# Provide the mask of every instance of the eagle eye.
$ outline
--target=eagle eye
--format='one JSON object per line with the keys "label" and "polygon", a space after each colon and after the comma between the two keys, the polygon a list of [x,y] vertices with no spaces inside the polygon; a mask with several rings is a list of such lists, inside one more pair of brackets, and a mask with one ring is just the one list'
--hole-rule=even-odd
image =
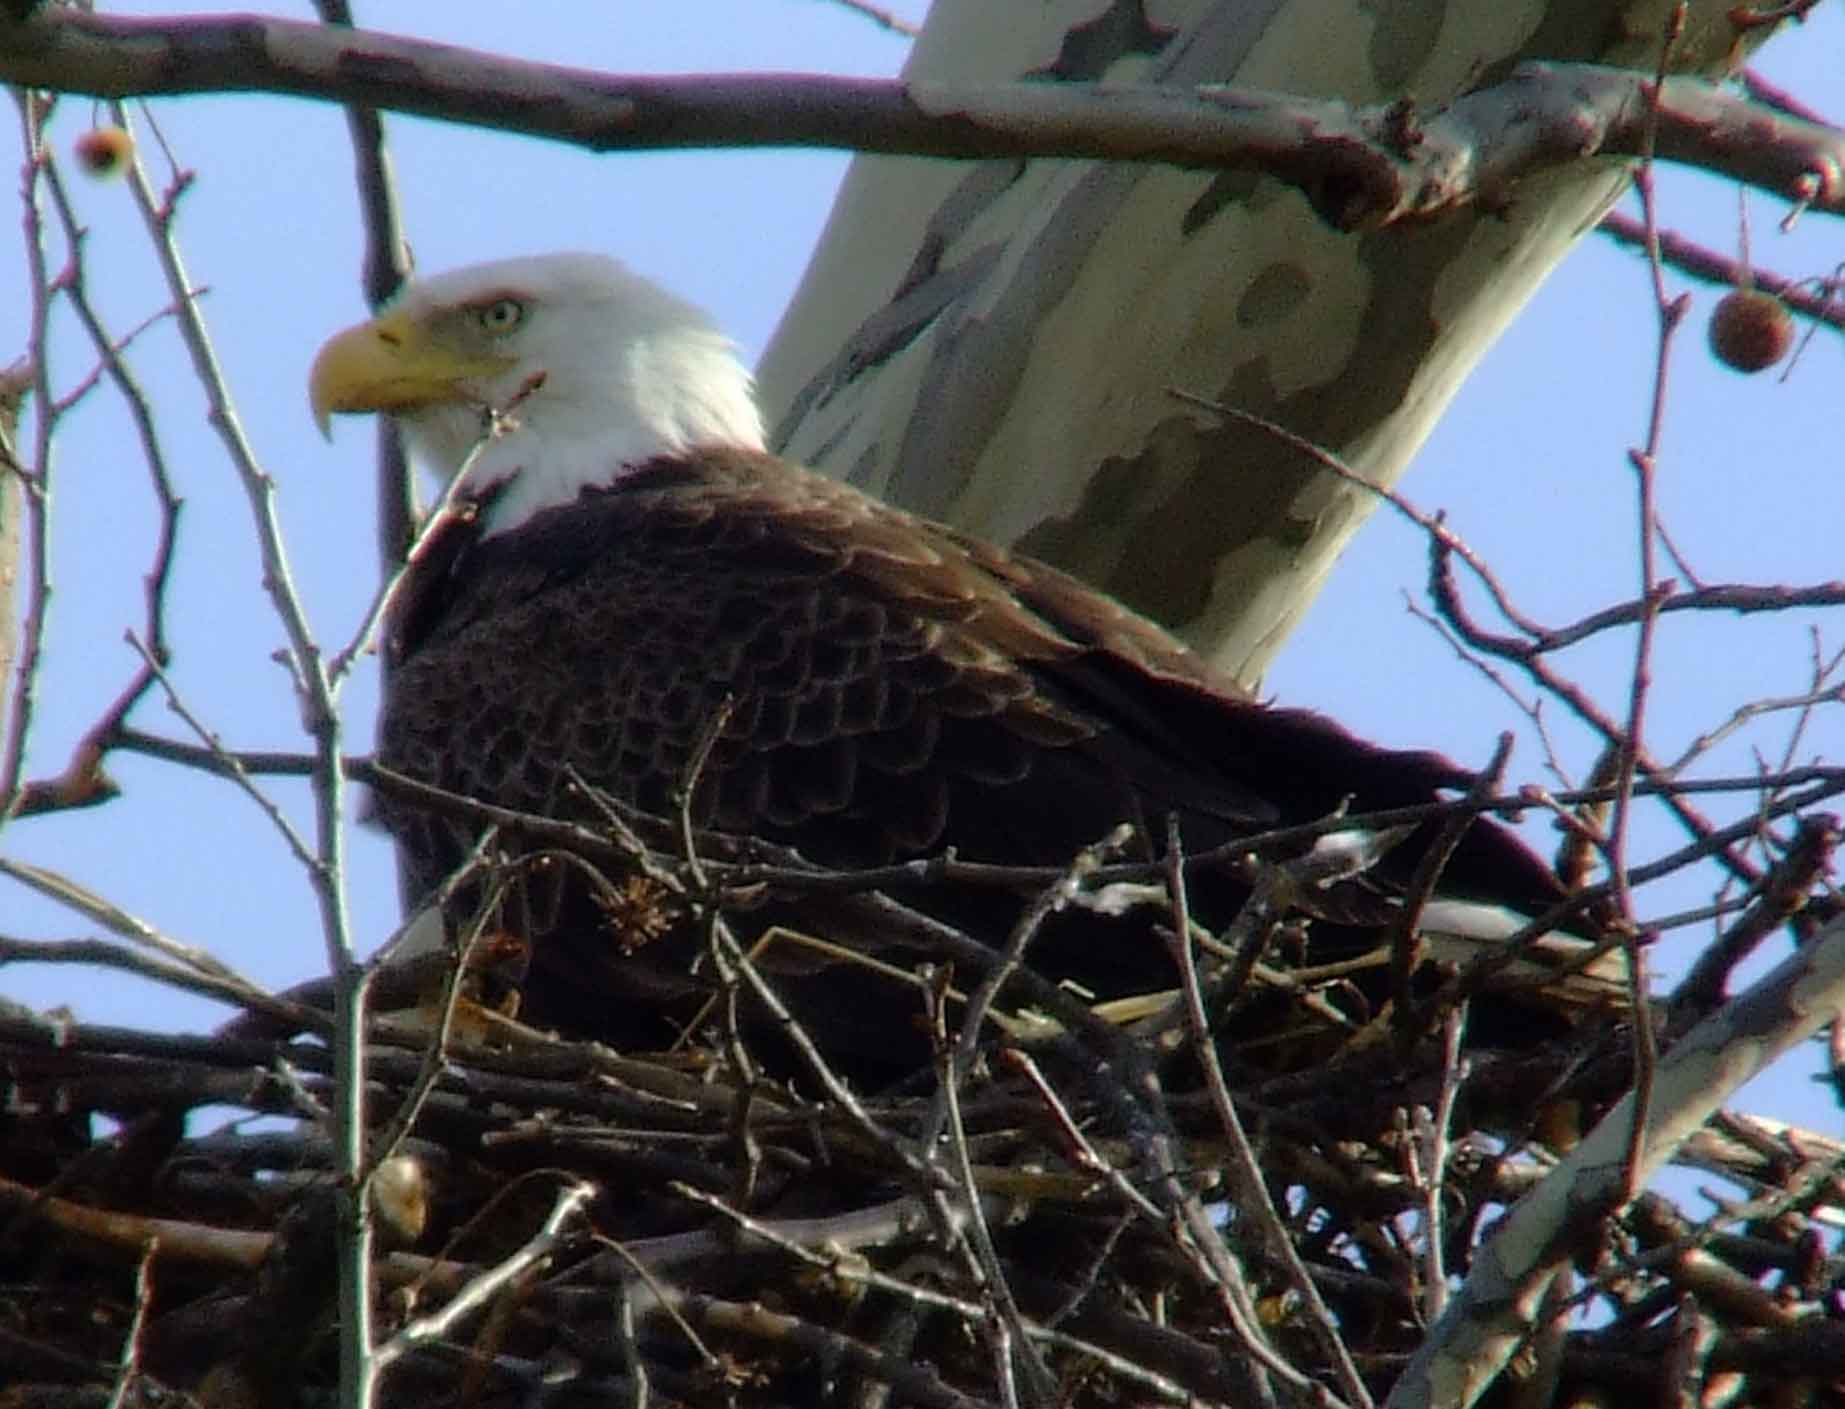
{"label": "eagle eye", "polygon": [[516,298],[502,297],[480,306],[475,311],[475,317],[482,330],[490,334],[499,335],[510,332],[521,323],[525,315],[525,305]]}

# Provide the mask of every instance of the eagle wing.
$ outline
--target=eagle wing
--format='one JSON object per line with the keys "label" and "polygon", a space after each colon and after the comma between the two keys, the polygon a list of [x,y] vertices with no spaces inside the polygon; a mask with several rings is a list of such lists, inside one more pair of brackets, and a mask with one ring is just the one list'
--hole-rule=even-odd
{"label": "eagle wing", "polygon": [[[651,464],[506,533],[445,548],[409,595],[416,608],[401,626],[379,742],[380,762],[412,777],[511,809],[594,821],[594,812],[565,788],[570,769],[595,787],[649,812],[671,814],[701,739],[713,740],[690,803],[695,824],[786,844],[822,865],[878,864],[954,847],[964,859],[1060,866],[1125,819],[1155,838],[1175,812],[1194,851],[1279,823],[1317,820],[1347,803],[1359,811],[1429,802],[1470,776],[1437,755],[1378,749],[1312,712],[1276,709],[1250,699],[1158,627],[1064,574],[884,506],[856,491],[754,451],[708,450]],[[1558,895],[1551,873],[1509,832],[1485,820],[1468,831],[1443,882],[1455,893],[1535,912]],[[1164,986],[1170,977],[1160,944],[1099,944],[1067,927],[1036,950],[1052,971],[1106,995]],[[379,811],[409,855],[413,886],[432,890],[467,852],[469,829],[384,798]],[[685,961],[654,958],[607,971],[559,979],[559,993],[670,988]],[[539,948],[552,969],[585,962],[582,923],[570,944]],[[1377,881],[1401,881],[1421,850],[1412,843],[1386,857]],[[1223,877],[1194,896],[1227,910],[1244,892]],[[976,912],[949,905],[938,912],[972,928]]]}
{"label": "eagle wing", "polygon": [[[1438,755],[1377,749],[1310,711],[1276,709],[1253,701],[1157,626],[1061,572],[960,536],[765,454],[714,449],[653,465],[441,562],[442,583],[418,587],[420,630],[401,638],[378,749],[384,765],[458,792],[522,810],[556,812],[568,764],[594,785],[649,811],[670,811],[700,737],[728,710],[693,801],[698,824],[790,843],[823,864],[874,864],[954,845],[967,857],[1057,864],[1122,820],[1158,820],[1177,810],[1207,846],[1256,827],[1323,817],[1347,801],[1363,810],[1427,802],[1470,776]],[[1506,832],[1483,827],[1485,842],[1455,864],[1485,872],[1470,891],[1513,891],[1528,904],[1556,894],[1546,869]]]}

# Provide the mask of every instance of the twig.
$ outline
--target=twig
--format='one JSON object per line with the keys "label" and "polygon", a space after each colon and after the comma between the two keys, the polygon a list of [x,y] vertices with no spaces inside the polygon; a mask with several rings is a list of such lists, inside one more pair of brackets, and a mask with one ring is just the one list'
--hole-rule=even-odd
{"label": "twig", "polygon": [[1465,561],[1491,596],[1501,615],[1528,636],[1543,638],[1547,631],[1517,609],[1495,572],[1471,547],[1448,527],[1443,517],[1423,512],[1396,490],[1372,482],[1340,457],[1273,420],[1178,387],[1168,387],[1168,394],[1180,401],[1259,430],[1345,482],[1374,495],[1428,535],[1432,542]]}
{"label": "twig", "polygon": [[1724,991],[1731,973],[1779,926],[1805,905],[1810,889],[1826,875],[1841,836],[1837,817],[1821,814],[1801,818],[1785,855],[1769,872],[1744,915],[1699,954],[1668,999],[1671,1011],[1686,1016],[1700,1016],[1713,1010],[1724,1000]]}
{"label": "twig", "polygon": [[490,439],[484,435],[469,452],[460,471],[444,486],[443,491],[410,538],[401,557],[384,573],[371,601],[347,644],[334,654],[328,666],[329,677],[336,681],[347,675],[362,654],[373,649],[380,627],[387,622],[401,593],[416,572],[431,546],[447,531],[467,532],[478,509],[472,504],[458,503],[466,473]]}
{"label": "twig", "polygon": [[1077,1169],[1104,1177],[1127,1209],[1156,1226],[1163,1223],[1164,1215],[1157,1205],[1135,1186],[1130,1179],[1099,1151],[1083,1132],[1062,1098],[1045,1078],[1043,1072],[1027,1053],[1017,1048],[1004,1048],[998,1058],[1025,1077],[1048,1111],[1065,1142],[1066,1156]]}
{"label": "twig", "polygon": [[1830,691],[1834,688],[1828,684],[1845,666],[1845,646],[1828,656],[1817,626],[1809,628],[1810,652],[1809,696],[1813,703],[1800,709],[1793,727],[1789,732],[1782,754],[1783,763],[1793,762],[1799,752],[1804,738],[1813,720],[1817,704],[1830,701]]}
{"label": "twig", "polygon": [[[1448,569],[1453,556],[1465,561],[1488,592],[1499,612],[1531,641],[1546,641],[1555,634],[1519,612],[1496,576],[1439,517],[1425,514],[1396,492],[1373,484],[1336,456],[1273,421],[1176,388],[1168,388],[1175,398],[1261,429],[1349,483],[1374,493],[1425,532],[1430,544],[1431,593],[1445,618],[1471,647],[1519,662],[1547,691],[1561,699],[1609,741],[1634,750],[1634,764],[1656,778],[1665,772],[1633,740],[1631,711],[1627,730],[1614,725],[1584,692],[1545,667],[1528,641],[1484,632],[1467,617]],[[1684,802],[1681,790],[1664,791],[1668,805],[1695,836],[1709,837],[1712,825]],[[1650,625],[1672,597],[1645,587],[1635,618],[1643,625],[1643,636],[1650,646]],[[1780,591],[1769,587],[1752,600],[1724,588],[1703,605],[1741,606],[1747,600],[1768,610],[1768,599]],[[1721,858],[1742,880],[1756,882],[1759,873],[1740,858],[1725,854]],[[1820,601],[1845,596],[1845,585],[1829,584],[1813,590]],[[1656,394],[1651,443],[1657,443],[1662,403]],[[1634,794],[1633,771],[1628,769],[1616,796]],[[1578,639],[1606,623],[1571,628]],[[1644,549],[1650,561],[1652,539],[1649,532]]]}
{"label": "twig", "polygon": [[168,706],[199,739],[204,747],[223,765],[223,775],[231,779],[255,804],[282,838],[296,861],[310,870],[318,863],[314,853],[280,807],[259,788],[222,744],[216,735],[188,705],[155,655],[132,630],[124,633],[125,643],[139,655],[149,680],[159,683],[166,696]]}
{"label": "twig", "polygon": [[1267,1183],[1229,1091],[1203,1000],[1196,963],[1187,937],[1191,929],[1177,817],[1167,819],[1167,881],[1173,909],[1174,932],[1169,945],[1177,967],[1193,1049],[1202,1066],[1212,1106],[1231,1151],[1230,1167],[1237,1206],[1243,1216],[1254,1221],[1270,1256],[1284,1269],[1294,1293],[1302,1299],[1308,1330],[1332,1366],[1348,1402],[1359,1409],[1369,1409],[1374,1402],[1338,1330],[1338,1324],[1314,1284],[1268,1193]]}
{"label": "twig", "polygon": [[1682,0],[1669,11],[1653,87],[1650,91],[1641,159],[1633,175],[1648,232],[1647,253],[1658,323],[1655,365],[1644,446],[1628,453],[1635,474],[1640,599],[1649,605],[1637,622],[1626,725],[1619,742],[1616,789],[1605,851],[1615,904],[1633,939],[1626,947],[1635,1068],[1626,1198],[1635,1197],[1641,1188],[1645,1133],[1658,1062],[1658,1039],[1651,1019],[1644,950],[1640,947],[1628,877],[1628,844],[1634,803],[1633,786],[1646,733],[1645,722],[1652,682],[1658,611],[1655,603],[1670,595],[1672,585],[1660,582],[1657,569],[1658,513],[1655,495],[1658,459],[1664,431],[1671,355],[1675,334],[1691,304],[1687,295],[1669,296],[1659,252],[1653,163],[1659,140],[1661,96],[1676,46],[1684,32],[1687,10]]}
{"label": "twig", "polygon": [[[171,654],[166,622],[166,594],[175,559],[181,505],[157,429],[153,405],[122,354],[140,333],[158,321],[178,316],[177,304],[168,303],[119,340],[110,337],[88,295],[86,267],[80,259],[73,261],[61,290],[90,340],[98,358],[95,375],[106,375],[121,397],[134,428],[158,511],[158,527],[150,567],[144,578],[145,603],[143,629],[149,650],[162,666],[170,664]],[[142,669],[125,685],[91,733],[98,739],[106,739],[125,719],[153,683],[150,673]],[[45,181],[71,249],[81,247],[82,227],[57,165],[46,163]],[[66,406],[73,405],[85,391],[81,383],[64,397]]]}
{"label": "twig", "polygon": [[[1015,890],[1044,886],[1062,874],[1062,868],[971,862],[948,854],[885,866],[845,870],[818,868],[789,854],[783,862],[705,862],[725,884],[744,890],[769,885],[804,893],[898,890],[952,880]],[[367,757],[349,755],[341,761],[347,778],[424,810],[471,824],[497,823],[511,834],[541,839],[597,857],[639,859],[639,855],[574,823],[491,805],[384,770]],[[1189,854],[1187,866],[1219,864],[1225,857],[1250,850],[1288,847],[1352,826],[1378,831],[1404,824],[1419,824],[1460,809],[1476,815],[1518,813],[1534,805],[1582,806],[1613,801],[1613,787],[1566,790],[1540,795],[1528,788],[1471,802],[1449,800],[1332,818],[1254,833],[1226,848]],[[1795,806],[1777,806],[1762,816],[1781,817],[1845,792],[1845,767],[1790,765],[1775,772],[1705,778],[1636,779],[1636,797],[1751,795],[1797,787],[1812,788]],[[226,776],[229,768],[208,750],[133,729],[124,729],[115,746]],[[316,764],[312,755],[279,751],[227,750],[228,756],[252,775],[307,776]],[[1162,874],[1161,862],[1110,864],[1096,872],[1096,884],[1143,880]]]}
{"label": "twig", "polygon": [[373,647],[378,630],[388,621],[399,597],[415,576],[429,550],[448,532],[469,532],[481,511],[481,504],[470,500],[469,474],[483,452],[513,424],[519,407],[543,382],[542,372],[529,379],[503,408],[482,407],[482,431],[408,541],[401,556],[381,575],[380,585],[349,642],[332,657],[327,666],[328,679],[337,685],[350,671],[359,656]]}
{"label": "twig", "polygon": [[1124,824],[1091,846],[1084,848],[1067,868],[1042,889],[1016,920],[997,962],[983,976],[966,1004],[935,1109],[922,1131],[922,1148],[932,1148],[942,1133],[948,1116],[947,1104],[953,1097],[947,1086],[958,1086],[972,1068],[985,1032],[986,1015],[1003,987],[1022,965],[1027,950],[1048,919],[1071,904],[1111,853],[1119,851],[1131,837],[1131,829]]}
{"label": "twig", "polygon": [[1446,1234],[1444,1203],[1450,1149],[1449,1138],[1459,1093],[1469,1074],[1469,1065],[1462,1053],[1462,1039],[1468,1010],[1464,1004],[1444,1014],[1442,1078],[1436,1109],[1427,1123],[1421,1156],[1424,1201],[1425,1263],[1423,1313],[1429,1323],[1438,1319],[1448,1299],[1444,1249]]}
{"label": "twig", "polygon": [[[445,973],[437,1020],[425,1048],[422,1067],[393,1117],[385,1122],[373,1143],[367,1169],[374,1171],[397,1153],[445,1067],[456,1014],[473,948],[481,940],[487,916],[495,911],[499,897],[494,893],[481,906],[473,922],[457,939],[453,959]],[[446,879],[425,907],[441,914],[457,892],[481,868],[483,860],[497,841],[497,831],[490,826],[480,834],[464,860]]]}
{"label": "twig", "polygon": [[[920,1306],[949,1312],[973,1325],[987,1312],[980,1303],[884,1273],[866,1260],[842,1255],[850,1245],[832,1238],[817,1247],[788,1236],[778,1226],[753,1218],[712,1195],[680,1183],[672,1191],[734,1223],[741,1231],[779,1250],[845,1286],[863,1285]],[[1073,1336],[1049,1326],[1025,1321],[1025,1331],[1035,1342],[1090,1357],[1120,1377],[1170,1401],[1189,1402],[1199,1394],[1091,1340]]]}
{"label": "twig", "polygon": [[149,1238],[145,1243],[136,1267],[132,1315],[124,1337],[107,1409],[123,1409],[127,1406],[139,1402],[140,1396],[135,1393],[136,1383],[140,1376],[141,1342],[153,1296],[153,1266],[159,1250],[158,1238]]}
{"label": "twig", "polygon": [[687,1314],[730,1337],[741,1336],[767,1346],[786,1347],[799,1357],[817,1363],[840,1366],[870,1379],[891,1384],[901,1403],[913,1404],[922,1409],[990,1409],[986,1403],[963,1394],[944,1381],[934,1366],[880,1353],[853,1338],[795,1316],[772,1311],[760,1302],[740,1303],[705,1297],[688,1298]]}
{"label": "twig", "polygon": [[[48,367],[50,309],[55,290],[44,250],[44,225],[39,193],[50,158],[44,142],[37,97],[29,92],[15,89],[26,162],[23,198],[26,255],[31,301],[27,339],[28,375],[39,409],[30,463],[36,468],[29,474],[17,452],[17,404],[2,435],[6,462],[0,471],[17,485],[30,530],[31,560],[27,608],[22,617],[12,666],[11,699],[4,716],[7,729],[4,755],[0,759],[0,829],[12,817],[21,800],[25,753],[36,703],[40,661],[52,597],[49,520],[53,481],[51,445],[58,420]],[[13,601],[0,601],[0,611],[14,612]],[[71,250],[66,268],[76,263],[77,251]],[[23,401],[24,388],[11,389]]]}
{"label": "twig", "polygon": [[1834,122],[1780,85],[1773,82],[1756,66],[1747,66],[1741,71],[1740,80],[1745,91],[1753,101],[1808,122],[1836,126]]}
{"label": "twig", "polygon": [[[1547,694],[1563,703],[1607,744],[1619,750],[1631,747],[1626,729],[1603,710],[1584,688],[1557,672],[1544,660],[1527,652],[1520,641],[1481,630],[1470,618],[1453,581],[1447,551],[1441,543],[1430,540],[1430,593],[1442,618],[1469,648],[1516,661]],[[1668,783],[1657,791],[1667,808],[1693,837],[1703,840],[1719,835],[1719,829],[1687,801],[1692,790],[1666,779],[1664,767],[1645,748],[1632,744],[1637,777],[1627,792],[1632,796],[1644,795],[1641,779]],[[1755,883],[1760,871],[1744,857],[1725,850],[1712,850],[1721,865],[1744,883]],[[1622,790],[1617,787],[1612,795],[1618,799]]]}
{"label": "twig", "polygon": [[[1411,982],[1422,960],[1421,921],[1425,907],[1434,896],[1443,870],[1473,819],[1461,812],[1447,818],[1419,859],[1406,888],[1400,913],[1391,923],[1386,939],[1391,952],[1391,992],[1396,1015],[1395,1032],[1400,1049],[1407,1049],[1421,1030],[1412,1024]],[[1496,791],[1512,751],[1513,735],[1506,733],[1500,735],[1489,763],[1467,795],[1472,800]]]}
{"label": "twig", "polygon": [[1817,705],[1845,703],[1845,685],[1833,685],[1789,697],[1759,699],[1736,707],[1723,723],[1698,735],[1678,758],[1664,770],[1667,777],[1677,775],[1724,739],[1748,723],[1772,713],[1794,710],[1801,713],[1804,721]]}
{"label": "twig", "polygon": [[[409,277],[411,261],[394,188],[382,117],[375,107],[357,103],[345,106],[361,217],[366,243],[361,280],[368,306],[377,309],[390,300]],[[389,578],[408,557],[415,520],[413,486],[396,425],[389,417],[380,417],[377,429],[378,556],[381,581]],[[324,25],[351,28],[352,16],[347,0],[315,0],[315,9]]]}
{"label": "twig", "polygon": [[[343,736],[336,682],[330,676],[294,585],[274,503],[274,483],[260,466],[238,418],[210,333],[199,311],[172,226],[182,184],[176,181],[164,200],[157,199],[138,156],[126,166],[127,183],[148,232],[177,313],[176,323],[209,407],[208,421],[218,434],[248,502],[263,568],[263,585],[289,642],[289,662],[302,697],[304,721],[315,743],[316,766],[310,776],[316,819],[314,856],[306,869],[319,909],[328,967],[335,986],[336,1138],[340,1149],[339,1300],[342,1376],[351,1409],[370,1409],[372,1377],[365,1371],[372,1342],[371,1230],[362,1178],[365,1167],[364,993],[368,974],[355,956],[345,895]],[[128,114],[119,102],[112,105],[115,122],[127,129]]]}
{"label": "twig", "polygon": [[870,21],[879,27],[906,38],[916,38],[921,32],[920,27],[902,18],[889,8],[873,3],[869,0],[831,0],[843,8]]}
{"label": "twig", "polygon": [[[278,998],[239,976],[209,972],[186,964],[169,962],[97,939],[41,940],[18,938],[0,933],[0,965],[11,963],[72,964],[109,967],[184,991],[267,1015],[279,1021],[322,1034],[330,1029],[319,1012]],[[0,858],[0,873],[16,880],[21,879],[9,863]]]}
{"label": "twig", "polygon": [[1569,625],[1547,629],[1522,649],[1533,655],[1557,652],[1609,629],[1637,624],[1650,610],[1660,615],[1688,612],[1772,613],[1805,607],[1823,608],[1845,605],[1845,582],[1835,581],[1800,587],[1772,584],[1708,584],[1676,593],[1651,605],[1643,598],[1615,604],[1590,614]]}
{"label": "twig", "polygon": [[[1751,269],[1756,286],[1780,299],[1792,310],[1818,324],[1845,331],[1845,301],[1840,300],[1837,280],[1787,277],[1766,269]],[[1667,267],[1707,283],[1729,287],[1740,286],[1743,270],[1739,261],[1670,230],[1658,230],[1654,233],[1661,262]],[[1647,238],[1645,223],[1617,210],[1604,215],[1597,229],[1621,245],[1644,249]]]}
{"label": "twig", "polygon": [[0,873],[71,909],[120,936],[198,972],[246,987],[255,994],[264,990],[243,977],[205,949],[175,941],[159,929],[61,873],[21,860],[0,857]]}
{"label": "twig", "polygon": [[1839,920],[1721,1011],[1708,1017],[1676,1043],[1662,1060],[1649,1101],[1640,1162],[1632,1159],[1631,1138],[1641,1095],[1632,1089],[1542,1183],[1516,1205],[1486,1246],[1478,1251],[1466,1282],[1395,1384],[1385,1409],[1430,1402],[1435,1381],[1454,1403],[1472,1403],[1530,1333],[1535,1303],[1528,1295],[1566,1254],[1571,1242],[1620,1208],[1636,1178],[1647,1179],[1694,1133],[1735,1089],[1831,1018],[1845,1000],[1845,920]]}
{"label": "twig", "polygon": [[[1050,1409],[1057,1395],[1056,1379],[1032,1343],[986,1219],[960,1108],[960,1086],[965,1073],[958,1065],[967,1031],[978,1031],[979,1016],[971,1016],[962,1031],[962,1042],[950,1044],[946,1019],[946,983],[934,988],[929,1005],[937,1068],[937,1098],[922,1149],[937,1149],[944,1128],[965,1215],[957,1224],[963,1236],[955,1240],[966,1250],[975,1284],[980,1287],[991,1310],[976,1323],[991,1341],[996,1378],[1006,1409],[1020,1409],[1021,1401],[1015,1370],[1022,1370],[1028,1403],[1036,1409]],[[1015,926],[1015,935],[1024,935],[1007,948],[1020,950],[1051,909],[1047,908],[1034,919]],[[948,1225],[950,1212],[944,1191],[934,1188],[929,1194],[941,1222]],[[1003,962],[986,978],[994,989],[1007,967]]]}
{"label": "twig", "polygon": [[492,1268],[475,1277],[437,1312],[410,1322],[389,1339],[373,1347],[372,1358],[379,1375],[406,1352],[444,1337],[468,1316],[490,1302],[500,1291],[552,1256],[566,1241],[564,1225],[596,1195],[595,1186],[578,1180],[561,1187],[551,1211],[538,1232],[511,1255]]}
{"label": "twig", "polygon": [[254,1272],[261,1264],[273,1243],[270,1234],[215,1228],[187,1221],[126,1214],[46,1194],[0,1176],[0,1205],[30,1209],[35,1215],[84,1238],[93,1239],[106,1246],[132,1250],[139,1259],[151,1242],[163,1257],[203,1266],[228,1266]]}

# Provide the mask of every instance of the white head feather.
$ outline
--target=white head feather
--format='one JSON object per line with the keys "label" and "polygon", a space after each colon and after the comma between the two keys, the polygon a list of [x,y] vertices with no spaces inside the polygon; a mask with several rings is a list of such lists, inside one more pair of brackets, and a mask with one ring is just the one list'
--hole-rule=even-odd
{"label": "white head feather", "polygon": [[[484,527],[489,535],[515,528],[540,509],[574,500],[585,487],[610,484],[636,463],[713,442],[762,449],[763,431],[750,377],[733,344],[702,311],[604,255],[566,253],[510,259],[465,267],[412,283],[388,312],[358,330],[397,349],[413,343],[467,363],[444,395],[397,402],[320,401],[320,365],[316,369],[316,410],[391,410],[403,428],[412,456],[446,481],[466,466],[465,492],[504,484]],[[507,412],[496,434],[482,444],[483,408]]]}

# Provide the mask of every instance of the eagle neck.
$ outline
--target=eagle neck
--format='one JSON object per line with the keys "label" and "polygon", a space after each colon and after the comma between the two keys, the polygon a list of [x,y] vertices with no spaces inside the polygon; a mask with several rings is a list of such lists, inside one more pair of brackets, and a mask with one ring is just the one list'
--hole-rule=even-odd
{"label": "eagle neck", "polygon": [[[501,445],[490,446],[469,470],[462,492],[466,497],[488,503],[482,519],[482,537],[491,538],[516,530],[546,509],[575,502],[587,490],[612,488],[649,462],[683,453],[683,447],[657,435],[639,433],[615,437],[605,435],[588,444],[552,441],[520,447],[511,443],[527,438],[521,431]],[[502,449],[509,453],[495,455],[490,452]]]}
{"label": "eagle neck", "polygon": [[765,440],[751,378],[728,339],[703,324],[679,322],[630,339],[619,353],[609,359],[601,376],[578,379],[553,370],[512,415],[511,424],[473,456],[463,489],[471,498],[501,488],[482,527],[487,538],[515,529],[546,508],[576,502],[586,490],[612,488],[637,467],[658,459],[682,456],[696,446],[723,446],[760,451]]}

